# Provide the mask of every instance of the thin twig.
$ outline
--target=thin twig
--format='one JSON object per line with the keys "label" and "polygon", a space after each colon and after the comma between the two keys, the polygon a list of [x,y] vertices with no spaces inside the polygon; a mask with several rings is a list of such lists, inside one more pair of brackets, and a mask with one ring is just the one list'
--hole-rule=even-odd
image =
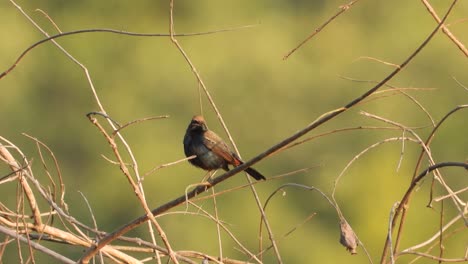
{"label": "thin twig", "polygon": [[[428,147],[417,133],[416,133],[411,129],[401,124],[391,120],[378,116],[361,111],[360,113],[366,116],[385,122],[396,126],[401,128],[402,129],[410,132],[417,140],[420,145],[421,145],[429,159],[431,165],[435,164],[434,160],[431,153],[429,146]],[[453,192],[449,186],[447,185],[438,171],[437,170],[435,171],[437,178],[441,184],[449,193],[453,193]],[[461,203],[461,201],[458,197],[454,196],[453,197],[454,203],[457,207],[460,213],[462,211],[457,203]],[[396,243],[398,244],[398,237]]]}
{"label": "thin twig", "polygon": [[373,57],[366,56],[362,56],[357,59],[365,59],[369,60],[376,61],[385,65],[394,67],[395,68],[399,68],[400,66],[400,65],[384,61]]}
{"label": "thin twig", "polygon": [[406,130],[403,130],[402,133],[402,143],[401,149],[400,156],[397,167],[396,171],[398,172],[401,166],[403,160],[405,149],[405,140],[403,140],[405,138],[406,138],[405,134]]}
{"label": "thin twig", "polygon": [[464,85],[460,82],[454,77],[452,75],[452,77],[455,81],[456,82],[467,91],[468,91],[468,87]]}
{"label": "thin twig", "polygon": [[215,211],[214,217],[216,222],[216,226],[218,239],[218,245],[219,255],[220,259],[223,259],[223,251],[221,233],[221,228],[219,223],[221,222],[219,219],[217,202],[216,201],[215,190],[214,186],[211,190],[213,195],[212,199],[213,201],[214,213]]}
{"label": "thin twig", "polygon": [[[0,74],[0,80],[7,75],[16,67],[26,54],[36,47],[42,44],[62,37],[79,34],[88,33],[107,33],[118,34],[137,37],[170,37],[170,34],[164,33],[138,33],[112,29],[100,28],[93,29],[85,29],[67,32],[65,32],[50,36],[35,43],[30,46],[20,54],[14,63],[6,70]],[[242,29],[249,28],[257,26],[256,24],[252,25],[247,25],[243,26],[224,29],[209,31],[205,32],[191,33],[185,33],[177,34],[174,36],[181,37],[185,37],[206,35],[237,30]],[[19,5],[10,0],[16,7],[20,9]]]}
{"label": "thin twig", "polygon": [[[288,187],[292,187],[309,190],[314,191],[316,191],[326,199],[329,203],[335,210],[339,216],[341,216],[341,212],[337,206],[324,192],[317,188],[312,186],[308,186],[300,184],[294,183],[287,183],[280,186],[275,190],[271,193],[265,201],[265,204],[263,205],[263,209],[265,212],[268,205],[271,200],[278,192],[283,190],[283,188]],[[259,229],[259,243],[260,259],[262,259],[263,253],[266,249],[265,250],[263,249],[262,230],[263,225],[264,221],[262,217],[260,220]]]}
{"label": "thin twig", "polygon": [[[392,228],[393,228],[392,224],[395,213],[395,210],[399,204],[399,202],[395,202],[392,207],[389,217],[387,235],[389,240],[390,252],[393,252],[392,245],[392,232],[393,234]],[[394,264],[394,255],[395,254],[391,253],[390,258],[391,263]]]}
{"label": "thin twig", "polygon": [[297,46],[286,54],[283,58],[283,60],[284,60],[288,59],[290,55],[291,55],[298,49],[312,38],[321,31],[330,23],[343,13],[349,9],[351,8],[351,6],[355,4],[359,0],[353,0],[347,4],[339,7],[340,9],[337,13],[330,18],[316,29],[315,28],[314,32],[310,35]]}
{"label": "thin twig", "polygon": [[353,163],[357,160],[363,155],[372,149],[377,147],[385,143],[387,143],[397,141],[403,141],[408,140],[414,142],[419,143],[418,141],[412,138],[406,137],[394,137],[392,138],[388,138],[375,143],[367,147],[359,153],[354,156],[346,165],[344,168],[336,178],[334,182],[334,184],[332,194],[332,199],[335,200],[335,195],[338,185],[338,184],[345,173]]}
{"label": "thin twig", "polygon": [[[462,42],[457,39],[448,28],[446,25],[442,24],[441,28],[442,30],[447,36],[460,50],[465,56],[466,57],[468,57],[468,49],[466,49]],[[427,0],[421,0],[424,5],[433,18],[435,19],[437,23],[441,24],[441,20],[433,8]]]}
{"label": "thin twig", "polygon": [[[60,185],[60,205],[66,209],[67,211],[67,205],[64,200],[65,194],[65,183],[64,183],[62,175],[58,161],[53,152],[48,146],[36,138],[25,133],[21,134],[33,140],[38,144],[45,148],[48,151],[54,162],[55,167]],[[45,167],[44,161],[43,159],[42,161]],[[47,173],[49,172],[46,169]]]}
{"label": "thin twig", "polygon": [[430,244],[436,240],[438,238],[449,228],[455,224],[459,220],[463,217],[459,215],[457,215],[447,223],[441,228],[431,237],[425,241],[423,242],[405,249],[398,253],[399,255],[408,253],[409,252],[413,252],[426,246]]}
{"label": "thin twig", "polygon": [[145,177],[152,174],[153,173],[157,170],[168,167],[174,165],[175,165],[182,162],[188,161],[188,160],[196,158],[196,155],[192,155],[192,156],[184,158],[171,162],[159,165],[153,168],[147,172],[145,173],[143,177],[141,177],[141,181],[143,181]]}
{"label": "thin twig", "polygon": [[131,121],[121,126],[111,134],[115,135],[116,134],[125,128],[131,125],[146,121],[162,119],[169,118],[169,116],[167,115],[161,115],[163,116],[159,116],[143,118]]}
{"label": "thin twig", "polygon": [[[398,88],[392,85],[388,84],[384,85],[392,89],[385,90],[379,91],[373,94],[384,93],[391,91],[396,91],[400,94],[402,94],[408,98],[416,104],[426,115],[431,121],[433,125],[434,126],[435,126],[435,122],[431,115],[419,101],[411,95],[406,92],[406,90],[435,90],[435,88],[404,88],[398,87]],[[360,80],[344,76],[340,76],[340,78],[341,78],[355,82],[376,83],[378,83],[376,81],[368,80]],[[365,102],[367,102],[371,101],[371,99],[370,99]]]}
{"label": "thin twig", "polygon": [[468,261],[468,257],[458,258],[442,258],[428,254],[420,252],[415,252],[408,251],[403,254],[411,254],[419,256],[433,260],[440,262],[438,263],[447,262],[466,262]]}
{"label": "thin twig", "polygon": [[[85,195],[80,191],[78,191],[79,193],[82,197],[86,204],[92,220],[93,222],[94,227],[96,230],[100,230],[98,228],[97,222],[94,215],[93,211],[90,204],[89,203]],[[99,255],[101,263],[105,263],[104,262],[103,256],[101,251]]]}
{"label": "thin twig", "polygon": [[24,243],[26,243],[31,247],[46,254],[59,261],[62,263],[66,263],[71,264],[77,263],[75,261],[68,258],[51,250],[48,248],[28,239],[23,236],[19,235],[17,232],[11,231],[11,230],[0,225],[0,232],[8,236],[15,238]]}
{"label": "thin twig", "polygon": [[442,201],[440,205],[441,205],[440,216],[439,230],[440,234],[439,239],[439,257],[442,258],[443,256],[444,251],[443,238],[442,232],[444,219],[444,201]]}
{"label": "thin twig", "polygon": [[468,186],[466,187],[461,189],[457,191],[453,192],[453,194],[449,194],[435,198],[436,199],[432,199],[434,200],[432,201],[439,202],[445,199],[449,198],[454,195],[457,195],[464,192],[468,191]]}
{"label": "thin twig", "polygon": [[[314,213],[309,214],[303,221],[292,228],[284,234],[283,235],[281,238],[281,240],[283,240],[308,222],[315,216],[318,214],[314,212]],[[273,246],[271,245],[266,248],[262,250],[259,254],[262,254],[273,248]]]}
{"label": "thin twig", "polygon": [[[268,181],[276,180],[295,175],[299,173],[306,172],[312,169],[313,168],[302,168],[304,169],[300,169],[293,171],[274,176],[268,178]],[[254,182],[242,185],[216,192],[216,196],[218,196],[232,192],[249,187],[249,185],[254,184],[259,184],[262,182],[258,181]],[[207,195],[202,197],[198,197],[191,199],[192,202],[201,201],[208,199],[209,199],[214,195]]]}
{"label": "thin twig", "polygon": [[259,259],[242,244],[226,226],[221,222],[201,207],[197,205],[191,201],[187,201],[188,203],[196,208],[200,211],[202,212],[212,220],[216,222],[216,224],[220,226],[233,240],[242,249],[243,253],[244,253],[259,263],[262,263]]}
{"label": "thin twig", "polygon": [[[0,185],[8,182],[15,181],[18,177],[18,173],[19,173],[23,170],[27,168],[28,165],[23,166],[23,167],[11,172],[6,175],[1,177],[0,180]],[[0,160],[4,161],[3,158],[0,157]]]}

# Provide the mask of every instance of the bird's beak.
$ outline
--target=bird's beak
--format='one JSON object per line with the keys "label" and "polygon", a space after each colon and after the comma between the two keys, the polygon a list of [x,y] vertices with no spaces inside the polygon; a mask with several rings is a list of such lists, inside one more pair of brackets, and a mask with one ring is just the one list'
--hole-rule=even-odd
{"label": "bird's beak", "polygon": [[203,125],[200,123],[196,121],[192,121],[190,125],[191,129],[203,128]]}

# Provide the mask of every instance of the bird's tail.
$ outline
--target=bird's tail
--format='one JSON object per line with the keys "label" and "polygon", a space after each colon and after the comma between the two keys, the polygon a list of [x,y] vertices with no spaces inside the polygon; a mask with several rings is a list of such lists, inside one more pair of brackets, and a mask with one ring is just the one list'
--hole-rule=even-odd
{"label": "bird's tail", "polygon": [[258,181],[261,180],[266,180],[265,176],[264,176],[260,173],[254,169],[249,167],[250,168],[248,168],[244,171],[247,172],[247,173]]}

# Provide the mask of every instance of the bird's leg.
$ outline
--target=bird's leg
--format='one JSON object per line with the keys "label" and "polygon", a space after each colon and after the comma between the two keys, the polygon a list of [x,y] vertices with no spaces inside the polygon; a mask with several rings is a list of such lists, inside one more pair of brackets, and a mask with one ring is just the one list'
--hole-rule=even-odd
{"label": "bird's leg", "polygon": [[209,171],[204,177],[201,183],[191,184],[186,187],[185,191],[186,197],[187,195],[188,189],[193,188],[195,188],[199,186],[211,186],[211,177],[217,172],[215,171]]}
{"label": "bird's leg", "polygon": [[205,183],[211,184],[211,177],[218,171],[216,170],[212,171],[208,171],[207,174],[206,173],[203,179],[202,178],[201,184],[207,184]]}

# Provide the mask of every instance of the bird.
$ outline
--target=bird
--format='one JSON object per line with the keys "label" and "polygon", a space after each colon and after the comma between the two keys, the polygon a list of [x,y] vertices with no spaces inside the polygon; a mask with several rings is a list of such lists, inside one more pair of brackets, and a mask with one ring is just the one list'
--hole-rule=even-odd
{"label": "bird", "polygon": [[[191,164],[204,170],[209,171],[215,170],[220,168],[226,171],[230,171],[228,165],[232,165],[235,167],[242,165],[244,163],[235,152],[233,152],[229,146],[223,141],[223,139],[214,132],[208,129],[204,117],[200,115],[195,115],[188,126],[183,141],[186,158],[195,155],[197,156],[189,161]],[[266,180],[265,176],[254,169],[249,167],[244,171],[257,180]]]}

